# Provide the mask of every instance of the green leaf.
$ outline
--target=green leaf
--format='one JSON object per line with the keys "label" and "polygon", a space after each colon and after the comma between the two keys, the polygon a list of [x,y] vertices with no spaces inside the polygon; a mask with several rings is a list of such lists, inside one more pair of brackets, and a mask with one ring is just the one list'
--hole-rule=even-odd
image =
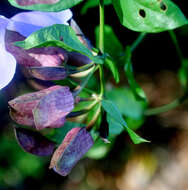
{"label": "green leaf", "polygon": [[21,9],[30,10],[43,11],[48,12],[56,12],[70,8],[74,6],[83,1],[84,0],[47,0],[47,2],[46,2],[43,0],[38,0],[38,2],[29,0],[8,0],[11,5]]}
{"label": "green leaf", "polygon": [[[104,28],[104,52],[107,53],[116,60],[116,58],[117,58],[123,54],[121,53],[124,53],[123,47],[119,40],[114,32],[112,27],[108,25],[105,25]],[[95,30],[96,40],[96,45],[99,49],[99,26],[97,26]]]}
{"label": "green leaf", "polygon": [[120,77],[119,79],[119,74],[118,69],[115,62],[111,59],[110,58],[106,58],[104,64],[106,66],[110,69],[117,84],[118,82],[119,84]]}
{"label": "green leaf", "polygon": [[134,144],[137,144],[145,142],[150,142],[146,140],[137,135],[133,130],[128,127],[121,114],[118,108],[117,107],[112,101],[108,100],[102,100],[102,106],[107,113],[118,123],[122,125],[122,126],[128,133],[130,137]]}
{"label": "green leaf", "polygon": [[182,65],[178,72],[178,76],[181,83],[184,88],[188,87],[187,86],[188,80],[188,59],[184,59],[182,63]]}
{"label": "green leaf", "polygon": [[146,95],[145,94],[141,87],[139,86],[134,77],[133,70],[131,62],[131,52],[130,47],[128,47],[127,46],[126,51],[125,55],[126,53],[125,68],[124,66],[125,73],[127,77],[130,87],[132,90],[136,98],[140,99],[144,101],[147,101]]}
{"label": "green leaf", "polygon": [[111,149],[114,143],[112,142],[114,142],[114,138],[112,139],[113,138],[109,139],[111,143],[103,143],[105,142],[100,139],[97,140],[92,147],[86,154],[87,157],[89,158],[98,160],[104,158],[106,155],[107,157],[107,155]]}
{"label": "green leaf", "polygon": [[114,7],[122,25],[123,25],[128,28],[135,31],[152,33],[165,31],[168,30],[174,29],[178,27],[182,26],[188,23],[187,20],[179,8],[170,0],[112,0],[113,4]]}
{"label": "green leaf", "polygon": [[[87,0],[83,6],[81,10],[81,14],[86,14],[88,10],[88,9],[96,7],[99,5],[99,0]],[[110,5],[112,2],[112,0],[104,0],[104,5]]]}
{"label": "green leaf", "polygon": [[121,124],[117,122],[108,114],[107,115],[107,121],[109,125],[109,134],[112,135],[119,135],[124,129]]}
{"label": "green leaf", "polygon": [[102,64],[102,60],[98,57],[94,56],[93,55],[90,50],[81,43],[72,28],[69,26],[61,24],[56,24],[51,26],[43,28],[33,33],[23,41],[20,41],[13,43],[17,46],[21,47],[25,49],[29,49],[33,48],[42,47],[54,46],[63,48],[70,52],[75,51],[87,56],[96,63]]}

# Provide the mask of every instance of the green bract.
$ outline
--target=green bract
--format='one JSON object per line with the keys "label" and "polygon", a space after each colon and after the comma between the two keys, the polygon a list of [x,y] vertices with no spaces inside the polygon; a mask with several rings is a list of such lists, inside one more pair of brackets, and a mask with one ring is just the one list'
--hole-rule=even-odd
{"label": "green bract", "polygon": [[47,2],[46,4],[44,0],[32,1],[35,3],[31,3],[33,2],[29,0],[21,0],[23,1],[17,0],[8,0],[10,4],[18,8],[19,8],[27,10],[34,10],[41,11],[52,12],[56,12],[70,8],[76,5],[82,1],[84,0],[47,0],[50,2]]}
{"label": "green bract", "polygon": [[[108,100],[102,100],[102,106],[104,109],[109,115],[109,116],[113,118],[115,120],[112,122],[118,122],[116,123],[121,124],[116,126],[120,126],[124,128],[128,133],[130,137],[134,144],[137,144],[145,142],[150,142],[146,140],[136,134],[133,130],[128,127],[119,110],[117,107],[112,101]],[[108,121],[109,123],[109,120]]]}
{"label": "green bract", "polygon": [[169,0],[160,0],[162,1],[156,0],[113,0],[113,5],[119,18],[121,23],[126,27],[132,30],[142,32],[147,32],[151,33],[160,32],[168,30],[174,29],[183,25],[187,24],[187,20],[181,11],[174,3]]}
{"label": "green bract", "polygon": [[39,47],[45,47],[52,46],[64,48],[66,50],[71,52],[73,51],[78,52],[82,54],[87,56],[96,63],[102,63],[102,60],[98,57],[94,56],[90,50],[81,43],[76,35],[76,34],[70,26],[60,24],[56,24],[51,26],[43,28],[33,33],[27,38],[23,41],[15,42],[15,45],[21,47],[25,49],[29,49]]}

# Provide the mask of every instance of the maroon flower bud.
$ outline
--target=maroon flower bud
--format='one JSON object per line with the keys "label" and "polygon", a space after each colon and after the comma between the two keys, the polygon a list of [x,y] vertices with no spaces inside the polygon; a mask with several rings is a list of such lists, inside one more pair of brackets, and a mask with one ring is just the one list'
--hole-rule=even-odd
{"label": "maroon flower bud", "polygon": [[55,144],[40,134],[36,132],[32,131],[22,128],[15,128],[15,134],[18,141],[18,142],[23,149],[27,152],[38,156],[47,156],[52,154],[55,147]]}
{"label": "maroon flower bud", "polygon": [[62,143],[53,154],[50,166],[50,168],[54,168],[54,170],[58,173],[63,176],[65,176],[69,174],[71,170],[75,165],[82,157],[92,146],[94,142],[91,136],[86,130],[86,128],[72,128],[74,129],[70,130],[64,139]]}
{"label": "maroon flower bud", "polygon": [[60,86],[56,85],[46,89],[36,92],[23,95],[16,98],[8,102],[11,108],[10,114],[13,120],[18,123],[22,125],[32,126],[39,130],[49,127],[52,128],[56,128],[60,127],[64,124],[66,115],[70,113],[74,107],[74,99],[72,94],[69,89],[69,87]]}

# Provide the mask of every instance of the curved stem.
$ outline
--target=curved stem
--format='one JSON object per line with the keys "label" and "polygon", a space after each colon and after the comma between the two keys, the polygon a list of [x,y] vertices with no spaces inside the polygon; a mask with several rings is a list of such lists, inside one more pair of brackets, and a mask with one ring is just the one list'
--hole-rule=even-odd
{"label": "curved stem", "polygon": [[162,106],[154,108],[147,109],[144,113],[145,116],[155,115],[158,114],[163,113],[175,108],[181,104],[184,103],[185,99],[186,101],[188,97],[187,98],[187,93],[184,93],[186,94],[182,96],[182,97],[175,100],[168,104],[166,104]]}
{"label": "curved stem", "polygon": [[141,33],[140,33],[138,37],[133,43],[130,48],[132,53],[136,48],[142,41],[146,35],[147,34],[143,32]]}
{"label": "curved stem", "polygon": [[172,30],[170,30],[169,33],[172,40],[174,44],[178,55],[181,62],[182,65],[183,63],[183,55],[179,46],[177,38],[175,32]]}

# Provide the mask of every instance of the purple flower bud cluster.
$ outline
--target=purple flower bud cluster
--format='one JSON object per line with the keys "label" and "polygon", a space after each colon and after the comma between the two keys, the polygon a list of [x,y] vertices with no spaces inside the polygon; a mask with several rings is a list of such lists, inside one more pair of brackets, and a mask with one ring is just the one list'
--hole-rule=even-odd
{"label": "purple flower bud cluster", "polygon": [[[90,134],[86,129],[86,127],[80,128],[74,128],[68,132],[66,136],[54,153],[53,152],[55,148],[56,144],[48,139],[37,131],[46,129],[47,128],[62,128],[66,121],[66,116],[74,109],[74,105],[78,98],[74,96],[69,87],[57,85],[54,84],[48,88],[45,88],[39,91],[22,95],[8,102],[10,109],[10,117],[18,124],[15,128],[15,134],[19,144],[27,152],[40,156],[45,156],[53,154],[50,167],[54,169],[57,173],[64,176],[68,175],[73,167],[89,149],[93,144],[93,140]],[[68,52],[62,48],[54,47],[33,48],[28,50],[15,46],[14,42],[23,40],[38,29],[55,24],[67,24],[72,23],[72,29],[80,33],[80,29],[72,19],[72,13],[69,9],[61,12],[56,13],[36,12],[38,11],[20,13],[9,19],[8,19],[0,15],[0,57],[1,61],[0,66],[0,89],[4,87],[10,82],[14,75],[17,62],[21,67],[26,77],[32,78],[43,81],[61,80],[72,74],[77,73],[77,68],[91,63],[91,60],[85,56],[74,52]],[[79,37],[81,42],[86,45],[89,46],[84,38]],[[32,1],[33,5],[36,1]],[[55,1],[47,1],[52,3]],[[19,3],[22,1],[16,1]]]}

